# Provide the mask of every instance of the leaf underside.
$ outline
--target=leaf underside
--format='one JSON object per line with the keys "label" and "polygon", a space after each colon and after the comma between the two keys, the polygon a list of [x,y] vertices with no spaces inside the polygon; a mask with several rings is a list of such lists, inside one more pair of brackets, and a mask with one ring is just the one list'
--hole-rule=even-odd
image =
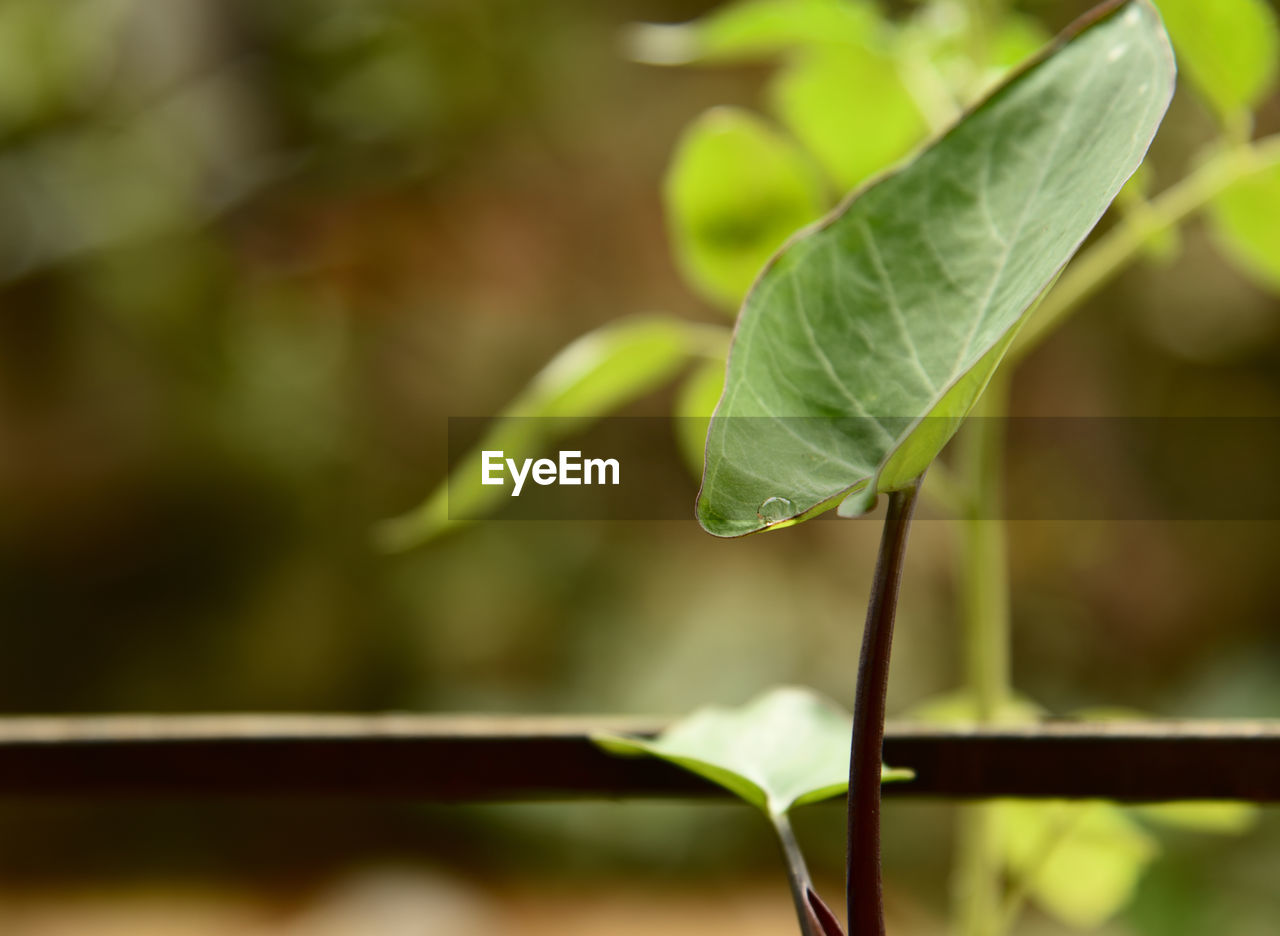
{"label": "leaf underside", "polygon": [[[599,735],[593,740],[607,751],[624,756],[651,756],[661,758],[719,784],[769,815],[781,815],[794,806],[838,796],[848,788],[851,716],[832,702],[808,690],[784,686],[764,693],[741,708],[706,707],[675,723],[653,740],[619,735]],[[883,781],[910,779],[910,771],[883,768]]]}
{"label": "leaf underside", "polygon": [[1141,162],[1168,105],[1175,81],[1172,54],[1158,15],[1146,0],[1130,0],[1108,9],[1010,80],[913,161],[857,194],[824,222],[797,235],[769,264],[744,302],[727,367],[725,388],[709,430],[697,515],[704,528],[715,535],[736,537],[821,510],[854,493],[843,513],[855,515],[873,506],[875,493],[900,489],[921,473],[944,446],[979,396],[1028,310],[1055,277]]}

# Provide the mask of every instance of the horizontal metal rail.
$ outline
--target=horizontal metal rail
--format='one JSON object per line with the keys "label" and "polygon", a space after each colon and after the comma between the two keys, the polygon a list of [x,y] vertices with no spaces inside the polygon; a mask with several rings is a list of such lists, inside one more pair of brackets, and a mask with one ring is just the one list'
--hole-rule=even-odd
{"label": "horizontal metal rail", "polygon": [[[335,796],[415,799],[440,802],[670,796],[725,796],[719,788],[658,760],[617,758],[601,751],[590,741],[593,731],[654,732],[662,723],[654,719],[390,715],[273,715],[14,717],[0,719],[0,796],[110,797]],[[1280,721],[1102,722],[1046,721],[1035,725],[967,728],[890,724],[884,743],[886,763],[915,769],[915,781],[885,787],[887,795],[947,797],[1105,798],[1128,801],[1235,799],[1262,802],[1280,802]]]}

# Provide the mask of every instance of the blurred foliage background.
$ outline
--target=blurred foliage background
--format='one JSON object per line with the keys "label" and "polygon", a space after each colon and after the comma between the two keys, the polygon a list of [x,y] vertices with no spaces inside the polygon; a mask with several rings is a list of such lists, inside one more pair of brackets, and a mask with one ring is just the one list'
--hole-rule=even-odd
{"label": "blurred foliage background", "polygon": [[[740,702],[771,682],[804,682],[847,702],[879,525],[823,519],[778,535],[722,543],[688,523],[479,523],[400,557],[373,549],[372,525],[415,504],[447,474],[446,418],[497,414],[558,349],[586,330],[637,311],[722,323],[716,284],[690,291],[672,258],[661,201],[664,172],[683,127],[712,104],[753,107],[804,82],[756,64],[666,70],[626,60],[627,23],[685,21],[711,6],[694,0],[468,0],[0,0],[0,712],[434,710],[678,713],[703,702]],[[391,933],[700,931],[790,931],[786,899],[768,836],[744,809],[670,804],[592,804],[433,809],[388,806],[0,803],[0,927],[6,932]],[[1280,540],[1275,523],[1169,522],[1023,522],[1012,525],[1015,678],[1020,689],[1058,713],[1105,705],[1196,718],[1280,716],[1280,598],[1273,576]],[[1103,293],[1017,371],[1016,415],[1280,416],[1280,309],[1265,280],[1226,263],[1196,220]],[[1280,822],[1268,815],[1242,838],[1166,834],[1130,905],[1104,931],[1127,936],[1274,932]],[[953,529],[940,519],[917,525],[891,682],[891,715],[956,685]],[[885,829],[891,910],[907,932],[943,932],[950,806],[889,803]],[[1216,125],[1210,105],[1182,89],[1145,170],[1155,190],[1182,175]],[[823,806],[799,817],[824,874],[839,876],[841,820]],[[1095,456],[1119,498],[1145,482],[1119,437]],[[1016,445],[1009,456],[1057,498],[1078,497],[1078,480]],[[1078,0],[1029,0],[1018,9],[1048,34],[1085,10]],[[888,126],[871,161],[897,158],[917,128]],[[625,409],[629,415],[666,414],[676,391],[670,387]],[[1258,135],[1280,130],[1280,99],[1258,110]],[[1034,914],[1019,933],[1063,933],[1062,924]],[[821,115],[790,130],[803,139],[827,126]],[[826,167],[849,184],[869,169]],[[917,5],[895,2],[889,12],[901,22]]]}

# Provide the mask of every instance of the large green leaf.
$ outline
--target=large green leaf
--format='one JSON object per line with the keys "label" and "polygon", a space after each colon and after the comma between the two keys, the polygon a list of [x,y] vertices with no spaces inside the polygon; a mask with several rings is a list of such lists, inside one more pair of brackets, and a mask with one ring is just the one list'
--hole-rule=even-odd
{"label": "large green leaf", "polygon": [[[614,735],[598,735],[595,741],[610,752],[626,756],[654,756],[673,763],[717,783],[771,816],[782,815],[795,806],[839,795],[848,788],[851,717],[839,707],[808,690],[783,686],[765,693],[739,709],[706,707],[679,721],[653,740]],[[883,781],[911,779],[910,771],[882,768]]]}
{"label": "large green leaf", "polygon": [[792,240],[760,277],[744,304],[729,358],[726,387],[709,431],[698,518],[714,535],[742,535],[819,510],[854,492],[840,512],[853,515],[870,507],[876,492],[901,489],[928,466],[979,396],[1036,297],[1050,284],[1141,161],[1171,98],[1174,76],[1173,57],[1158,16],[1147,0],[1134,0],[1110,7],[1049,54],[1011,79],[932,146],[896,173],[862,191],[826,221]]}
{"label": "large green leaf", "polygon": [[1280,60],[1280,33],[1275,12],[1266,0],[1156,0],[1178,54],[1180,66],[1200,92],[1229,123],[1246,115],[1260,102],[1275,81]]}
{"label": "large green leaf", "polygon": [[479,518],[507,496],[506,488],[482,484],[482,450],[499,450],[529,458],[539,453],[564,429],[581,430],[584,420],[598,417],[660,386],[691,358],[705,356],[719,360],[726,336],[722,328],[669,318],[652,316],[619,320],[578,338],[555,356],[506,410],[475,448],[462,457],[449,476],[419,507],[400,517],[382,523],[376,534],[382,547],[396,551],[419,545],[458,525]]}
{"label": "large green leaf", "polygon": [[710,300],[734,311],[768,259],[794,231],[818,217],[824,206],[815,170],[796,146],[757,117],[740,109],[720,107],[707,111],[689,125],[677,145],[664,184],[664,200],[669,230],[677,260],[689,283]]}
{"label": "large green leaf", "polygon": [[771,57],[788,48],[814,44],[861,42],[884,27],[874,5],[864,0],[737,0],[726,4],[693,21],[672,25],[643,23],[632,26],[624,38],[632,59],[650,64],[667,65],[751,60]]}

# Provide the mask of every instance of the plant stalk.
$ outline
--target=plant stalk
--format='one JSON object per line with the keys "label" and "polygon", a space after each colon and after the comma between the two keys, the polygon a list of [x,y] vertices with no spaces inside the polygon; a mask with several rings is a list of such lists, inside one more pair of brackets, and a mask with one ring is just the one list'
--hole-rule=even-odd
{"label": "plant stalk", "polygon": [[[1003,473],[1001,464],[1009,393],[1008,375],[998,371],[988,386],[960,441],[960,475],[969,492],[969,508],[961,518],[962,544],[959,582],[965,686],[979,724],[995,721],[1001,718],[1012,693],[1010,670],[1011,623],[1009,613],[1006,526],[1001,514]],[[995,807],[987,802],[961,806],[956,845],[956,869],[953,881],[954,919],[960,936],[993,936],[1002,930],[1004,896]]]}
{"label": "plant stalk", "polygon": [[858,670],[851,749],[847,822],[848,834],[846,893],[850,936],[885,936],[880,860],[880,811],[882,756],[886,698],[894,621],[909,530],[921,482],[918,477],[910,488],[890,493],[869,603]]}
{"label": "plant stalk", "polygon": [[771,815],[771,819],[786,861],[789,885],[803,936],[830,936],[819,919],[811,901],[814,893],[808,870],[788,817],[784,812]]}
{"label": "plant stalk", "polygon": [[999,718],[1011,695],[1010,645],[1011,635],[1006,524],[1002,515],[1003,459],[1009,400],[1009,380],[1007,372],[997,371],[988,385],[961,441],[961,477],[969,492],[968,509],[962,519],[963,550],[959,588],[963,619],[965,680],[976,706],[976,720],[985,723]]}

